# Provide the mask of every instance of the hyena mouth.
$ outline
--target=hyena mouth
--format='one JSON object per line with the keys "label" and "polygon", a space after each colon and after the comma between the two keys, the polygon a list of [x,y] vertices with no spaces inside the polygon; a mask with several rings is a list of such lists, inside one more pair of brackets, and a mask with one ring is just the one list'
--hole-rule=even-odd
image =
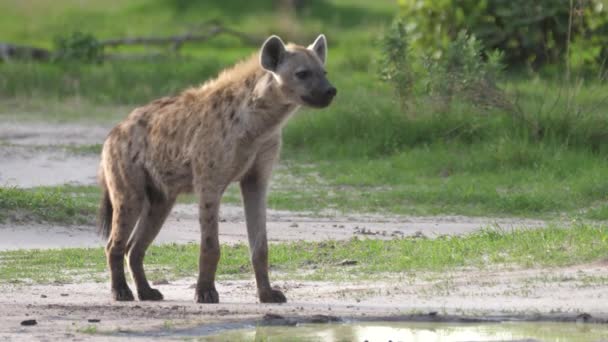
{"label": "hyena mouth", "polygon": [[307,105],[311,107],[318,108],[324,108],[330,105],[333,99],[333,96],[323,97],[319,98],[315,98],[308,96],[301,96],[301,100]]}

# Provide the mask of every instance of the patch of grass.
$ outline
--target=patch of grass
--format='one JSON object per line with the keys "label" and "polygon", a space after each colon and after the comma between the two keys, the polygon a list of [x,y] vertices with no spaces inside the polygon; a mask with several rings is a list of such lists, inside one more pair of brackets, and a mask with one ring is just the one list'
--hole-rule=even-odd
{"label": "patch of grass", "polygon": [[[0,29],[4,34],[4,39],[29,44],[37,44],[49,47],[57,34],[78,31],[92,32],[102,39],[147,35],[167,35],[183,33],[211,19],[220,19],[231,27],[256,35],[263,35],[275,32],[286,34],[290,33],[290,39],[302,32],[316,32],[323,29],[327,32],[360,31],[364,34],[370,26],[390,19],[397,9],[397,4],[391,0],[379,0],[372,3],[359,0],[317,0],[302,3],[296,17],[301,21],[291,27],[285,18],[288,14],[273,0],[260,0],[253,2],[244,2],[237,0],[186,1],[182,0],[126,0],[109,6],[106,2],[99,0],[88,0],[86,5],[74,0],[63,0],[51,2],[47,0],[34,0],[24,3],[18,0],[7,0],[0,3],[0,10],[7,18],[0,23]],[[216,40],[193,45],[200,48],[210,44],[216,47],[226,41]],[[227,40],[232,46],[239,42]]]}
{"label": "patch of grass", "polygon": [[29,122],[44,122],[61,124],[79,122],[85,124],[100,123],[102,124],[121,121],[133,108],[133,105],[106,105],[95,103],[83,97],[75,97],[59,99],[51,99],[47,97],[37,97],[19,96],[8,98],[4,98],[0,95],[0,119],[7,121]]}
{"label": "patch of grass", "polygon": [[88,145],[71,145],[59,146],[57,147],[62,147],[67,151],[74,154],[81,155],[85,155],[89,154],[96,155],[100,155],[101,153],[102,148],[102,144],[90,144]]}
{"label": "patch of grass", "polygon": [[216,73],[224,66],[231,64],[229,59],[221,62],[217,59],[191,60],[181,59],[160,62],[148,61],[132,61],[108,62],[101,65],[75,64],[26,63],[20,62],[1,64],[0,88],[4,98],[30,98],[41,97],[55,99],[82,97],[96,103],[142,104],[151,99],[174,94],[190,86],[199,84]]}
{"label": "patch of grass", "polygon": [[[41,152],[64,151],[70,154],[79,155],[100,155],[102,148],[102,144],[85,144],[81,145],[75,144],[65,144],[43,145],[23,145],[7,143],[0,140],[0,148],[2,148],[16,152],[20,150],[25,150],[32,151]],[[51,189],[48,186],[47,189]]]}
{"label": "patch of grass", "polygon": [[364,159],[340,159],[313,163],[309,157],[295,156],[295,160],[286,161],[286,174],[307,185],[282,180],[279,172],[270,195],[271,207],[281,207],[285,209],[299,209],[320,210],[327,208],[354,212],[358,211],[424,215],[435,214],[456,214],[478,216],[521,216],[551,218],[566,216],[576,216],[589,210],[587,217],[601,220],[608,219],[604,206],[595,207],[595,203],[604,203],[608,189],[608,184],[602,175],[608,173],[608,165],[603,158],[598,158],[590,152],[582,150],[565,150],[550,145],[526,143],[515,144],[511,142],[488,142],[487,144],[471,146],[439,144],[417,147],[382,158]]}
{"label": "patch of grass", "polygon": [[[33,221],[68,224],[94,224],[101,195],[98,186],[84,186],[64,185],[62,186],[40,187],[25,189],[0,187],[0,221],[22,222]],[[223,198],[223,203],[241,204],[240,193],[237,186],[233,185],[226,192]],[[178,198],[178,203],[191,204],[199,203],[197,197],[191,194],[184,194]],[[73,153],[93,153],[97,145],[76,147]]]}
{"label": "patch of grass", "polygon": [[78,332],[86,334],[97,334],[98,332],[98,328],[94,325],[88,325],[85,327],[77,329]]}
{"label": "patch of grass", "polygon": [[[349,241],[305,242],[281,243],[271,245],[269,259],[274,277],[290,279],[321,279],[352,280],[379,277],[387,273],[397,273],[427,271],[443,271],[456,268],[481,268],[496,265],[528,268],[539,267],[562,266],[607,259],[608,255],[608,226],[577,225],[571,228],[562,228],[555,226],[539,229],[525,229],[510,231],[490,228],[464,236],[446,236],[433,239],[407,238],[387,241],[353,239]],[[102,248],[88,249],[34,250],[24,250],[0,252],[0,282],[32,282],[74,281],[83,280],[82,275],[93,275],[105,271],[106,264]],[[199,246],[195,244],[180,245],[170,244],[151,247],[146,256],[146,266],[151,278],[158,276],[170,279],[196,276]],[[218,270],[219,279],[252,277],[248,246],[240,244],[233,246],[222,246],[222,254]],[[345,259],[354,260],[358,263],[353,266],[339,266],[340,261]]]}
{"label": "patch of grass", "polygon": [[39,221],[81,224],[85,223],[89,224],[93,224],[93,216],[96,210],[98,195],[94,187],[63,186],[61,187],[45,187],[30,189],[8,188],[0,188],[0,222],[9,219],[12,221]]}

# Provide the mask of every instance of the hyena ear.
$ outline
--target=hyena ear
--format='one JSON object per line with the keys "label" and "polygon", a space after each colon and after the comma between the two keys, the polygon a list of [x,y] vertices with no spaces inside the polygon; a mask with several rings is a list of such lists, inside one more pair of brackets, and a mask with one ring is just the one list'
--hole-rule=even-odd
{"label": "hyena ear", "polygon": [[277,35],[272,35],[263,43],[260,54],[260,63],[263,68],[269,71],[274,72],[276,71],[283,57],[286,50],[283,42]]}
{"label": "hyena ear", "polygon": [[327,43],[326,38],[324,34],[320,34],[312,44],[308,46],[308,49],[314,51],[320,59],[321,60],[323,64],[325,64],[327,56]]}

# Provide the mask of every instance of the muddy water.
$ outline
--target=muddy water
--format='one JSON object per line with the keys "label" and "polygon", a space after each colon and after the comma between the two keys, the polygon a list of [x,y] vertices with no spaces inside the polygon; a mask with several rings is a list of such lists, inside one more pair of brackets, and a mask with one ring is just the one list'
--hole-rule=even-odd
{"label": "muddy water", "polygon": [[354,341],[425,341],[523,341],[574,341],[608,341],[608,325],[592,324],[564,323],[512,322],[476,324],[401,322],[372,322],[368,323],[332,324],[303,324],[295,327],[275,326],[264,326],[253,328],[232,330],[205,336],[202,340],[211,341]]}

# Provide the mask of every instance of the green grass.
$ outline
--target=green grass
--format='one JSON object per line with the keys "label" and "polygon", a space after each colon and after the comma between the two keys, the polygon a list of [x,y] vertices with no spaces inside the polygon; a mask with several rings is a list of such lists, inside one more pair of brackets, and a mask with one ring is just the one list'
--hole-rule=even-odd
{"label": "green grass", "polygon": [[30,189],[8,188],[0,187],[0,221],[10,220],[14,222],[25,221],[36,221],[55,222],[75,224],[91,224],[94,222],[93,217],[96,210],[98,194],[94,187],[67,186],[60,187],[45,187]]}
{"label": "green grass", "polygon": [[605,208],[608,186],[603,175],[608,172],[608,165],[603,158],[598,158],[590,152],[582,150],[565,150],[541,144],[504,145],[490,142],[485,145],[470,146],[438,144],[410,149],[383,158],[363,159],[340,159],[312,164],[312,160],[304,158],[286,163],[293,179],[302,179],[308,186],[281,187],[279,175],[270,198],[271,207],[287,206],[287,201],[296,204],[290,209],[302,209],[307,208],[322,209],[328,207],[347,211],[382,212],[423,215],[434,214],[457,214],[477,216],[522,216],[552,218],[568,215],[575,216],[591,207],[600,206],[590,211],[588,217],[594,219],[607,219]]}
{"label": "green grass", "polygon": [[[440,271],[461,268],[478,268],[504,266],[529,268],[536,267],[564,266],[607,259],[608,255],[608,228],[604,226],[577,225],[571,228],[552,227],[508,232],[490,228],[469,235],[431,239],[410,238],[387,241],[354,239],[349,241],[305,242],[271,244],[269,258],[274,278],[291,279],[320,279],[353,280],[380,277],[389,273],[403,274],[411,272]],[[40,282],[104,281],[105,260],[102,248],[87,249],[33,250],[0,251],[0,283]],[[192,277],[196,275],[199,246],[194,244],[182,245],[171,244],[152,247],[147,254],[146,263],[151,279]],[[224,246],[218,270],[219,279],[250,278],[252,270],[250,265],[248,248],[244,245]],[[340,266],[339,262],[345,259],[354,260],[358,263],[353,266]]]}
{"label": "green grass", "polygon": [[98,332],[98,328],[94,325],[87,325],[87,326],[77,329],[77,333],[78,332],[85,334],[97,334]]}
{"label": "green grass", "polygon": [[81,97],[96,103],[141,103],[154,98],[174,94],[190,85],[195,85],[212,76],[223,67],[232,64],[230,60],[219,61],[219,59],[169,60],[160,62],[148,61],[149,62],[136,61],[108,62],[101,65],[37,63],[8,63],[0,65],[1,72],[0,81],[3,97],[13,98],[17,97],[26,98],[43,97],[52,100],[68,98]]}
{"label": "green grass", "polygon": [[[256,35],[265,35],[271,32],[284,31],[292,36],[311,35],[310,31],[323,29],[327,31],[348,33],[354,31],[365,34],[371,25],[390,19],[398,7],[394,0],[381,0],[370,3],[358,0],[318,0],[306,2],[297,15],[304,23],[284,22],[285,13],[277,10],[276,1],[270,0],[260,0],[253,2],[245,2],[237,0],[207,1],[163,0],[129,0],[111,4],[100,0],[89,0],[86,4],[73,0],[50,1],[46,0],[36,0],[25,2],[17,0],[8,0],[0,3],[0,12],[4,13],[6,19],[0,22],[0,30],[6,40],[32,44],[37,44],[50,47],[55,36],[78,30],[94,33],[102,39],[139,35],[165,35],[182,33],[210,19],[219,19],[237,29]],[[234,45],[233,41],[225,41],[221,40],[211,41],[216,46],[227,43]]]}

